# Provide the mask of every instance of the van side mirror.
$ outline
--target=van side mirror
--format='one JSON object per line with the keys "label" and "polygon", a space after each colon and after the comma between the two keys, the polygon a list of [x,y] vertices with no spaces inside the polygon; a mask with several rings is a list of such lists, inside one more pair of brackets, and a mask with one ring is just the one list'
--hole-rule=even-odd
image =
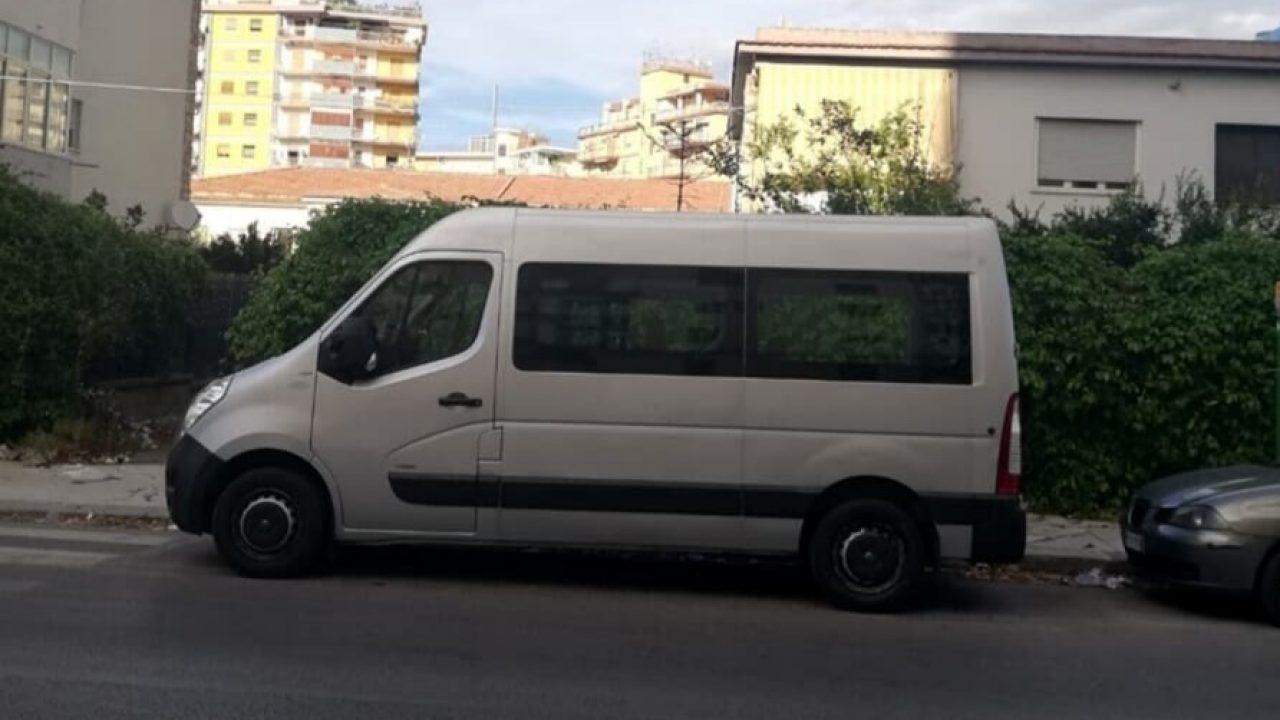
{"label": "van side mirror", "polygon": [[317,367],[320,372],[344,384],[348,384],[360,378],[370,375],[376,368],[377,339],[374,323],[368,317],[352,316],[345,319],[321,342]]}

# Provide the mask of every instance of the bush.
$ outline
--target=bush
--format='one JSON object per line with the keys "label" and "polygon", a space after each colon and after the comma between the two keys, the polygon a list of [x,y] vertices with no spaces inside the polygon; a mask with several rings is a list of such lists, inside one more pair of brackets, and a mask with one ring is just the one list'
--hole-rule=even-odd
{"label": "bush", "polygon": [[228,331],[232,352],[239,365],[250,364],[282,353],[310,335],[405,244],[428,227],[461,207],[441,202],[394,203],[380,200],[348,200],[314,216],[309,227],[297,236],[294,252],[265,276]]}
{"label": "bush", "polygon": [[71,409],[82,386],[95,379],[122,374],[146,374],[179,364],[184,350],[182,329],[192,303],[201,295],[207,271],[190,243],[168,239],[157,233],[141,233],[90,204],[76,205],[27,187],[0,167],[0,338],[0,439],[9,439],[31,430],[46,428]]}
{"label": "bush", "polygon": [[[1059,217],[1047,225],[1023,213],[1003,229],[1018,339],[1028,493],[1037,509],[1087,515],[1119,509],[1136,487],[1165,474],[1194,468],[1271,460],[1274,427],[1275,338],[1272,291],[1280,275],[1280,244],[1267,232],[1267,212],[1200,205],[1193,215],[1181,209],[1169,213],[1164,235],[1151,235],[1153,215],[1129,197],[1117,199],[1110,208]],[[1090,240],[1063,233],[1084,226],[1095,234]],[[1173,234],[1195,237],[1174,244]]]}

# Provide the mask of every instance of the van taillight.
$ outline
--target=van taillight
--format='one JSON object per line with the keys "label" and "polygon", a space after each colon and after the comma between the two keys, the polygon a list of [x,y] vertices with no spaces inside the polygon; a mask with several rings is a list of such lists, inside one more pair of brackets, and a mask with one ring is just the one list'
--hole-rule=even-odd
{"label": "van taillight", "polygon": [[1021,431],[1018,407],[1018,396],[1015,392],[1010,398],[1006,407],[1000,441],[996,488],[996,495],[1015,496],[1021,493]]}

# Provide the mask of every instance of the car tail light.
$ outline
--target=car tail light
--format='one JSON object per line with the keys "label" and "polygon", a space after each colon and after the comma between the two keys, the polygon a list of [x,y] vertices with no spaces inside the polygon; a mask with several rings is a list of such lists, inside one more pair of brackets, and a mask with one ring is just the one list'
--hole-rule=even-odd
{"label": "car tail light", "polygon": [[1006,407],[1000,439],[996,487],[996,495],[1015,496],[1021,493],[1021,456],[1022,452],[1020,419],[1018,407],[1018,396],[1015,392],[1010,398]]}

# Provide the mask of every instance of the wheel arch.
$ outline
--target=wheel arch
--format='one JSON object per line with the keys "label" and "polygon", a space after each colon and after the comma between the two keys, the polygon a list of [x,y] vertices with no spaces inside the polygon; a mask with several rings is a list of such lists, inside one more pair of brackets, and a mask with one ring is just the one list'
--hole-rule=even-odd
{"label": "wheel arch", "polygon": [[297,472],[317,489],[324,504],[328,532],[333,533],[338,526],[338,503],[331,488],[317,469],[307,460],[291,452],[273,448],[260,448],[242,452],[223,462],[214,476],[214,480],[206,490],[200,513],[203,533],[211,531],[214,509],[220,496],[236,478],[251,470],[266,467],[281,467]]}
{"label": "wheel arch", "polygon": [[809,541],[814,530],[825,514],[840,503],[855,499],[877,499],[893,503],[905,509],[919,527],[926,546],[926,563],[936,564],[940,557],[940,541],[936,526],[931,517],[926,504],[919,494],[903,483],[886,477],[870,475],[845,478],[829,486],[816,497],[806,512],[802,525],[799,550],[801,558],[807,558]]}

